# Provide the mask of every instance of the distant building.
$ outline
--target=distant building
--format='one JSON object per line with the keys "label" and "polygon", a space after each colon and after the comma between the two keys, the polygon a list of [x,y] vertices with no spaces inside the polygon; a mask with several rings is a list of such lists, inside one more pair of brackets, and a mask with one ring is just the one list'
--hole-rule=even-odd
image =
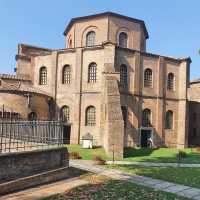
{"label": "distant building", "polygon": [[[68,122],[65,135],[69,142],[74,144],[81,143],[83,136],[89,133],[93,138],[95,145],[102,145],[110,155],[114,147],[115,155],[121,157],[123,153],[123,147],[136,145],[147,146],[148,141],[152,141],[153,146],[171,146],[181,148],[187,147],[190,135],[196,136],[194,129],[190,133],[189,126],[189,114],[193,115],[189,108],[195,111],[197,106],[193,103],[189,105],[192,96],[188,99],[189,78],[190,58],[176,58],[154,54],[146,52],[146,41],[149,36],[144,21],[109,12],[89,16],[73,18],[65,29],[64,34],[66,45],[64,49],[48,49],[22,44],[18,45],[16,75],[1,75],[0,101],[5,110],[11,110],[17,116],[24,119],[39,119],[44,120],[48,119],[63,120]],[[191,82],[191,88],[195,85]]]}

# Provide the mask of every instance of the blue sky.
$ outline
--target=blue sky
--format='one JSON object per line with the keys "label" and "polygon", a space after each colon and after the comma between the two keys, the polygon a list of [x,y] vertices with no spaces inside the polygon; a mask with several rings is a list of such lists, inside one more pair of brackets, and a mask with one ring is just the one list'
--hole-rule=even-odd
{"label": "blue sky", "polygon": [[200,57],[198,54],[198,50],[200,47],[200,10],[200,0],[168,0],[166,1],[156,0],[85,0],[5,0],[0,0],[0,73],[13,73],[13,69],[15,66],[15,55],[17,52],[17,43],[24,43],[51,48],[64,48],[64,38],[62,34],[67,24],[72,17],[82,16],[107,11],[111,11],[132,17],[141,19],[145,21],[150,36],[147,42],[147,52],[156,53],[170,56],[181,57],[186,57],[190,56],[192,60],[190,77],[192,79],[200,77]]}

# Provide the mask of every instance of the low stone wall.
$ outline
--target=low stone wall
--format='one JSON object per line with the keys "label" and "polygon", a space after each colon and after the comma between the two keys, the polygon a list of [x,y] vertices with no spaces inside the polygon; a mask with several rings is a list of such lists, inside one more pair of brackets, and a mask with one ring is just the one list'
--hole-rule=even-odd
{"label": "low stone wall", "polygon": [[63,167],[68,167],[69,165],[68,153],[67,148],[61,147],[60,148],[56,148],[48,149],[38,150],[27,152],[18,152],[6,154],[0,154],[0,183],[1,183],[25,177],[44,172],[50,170],[57,169]]}
{"label": "low stone wall", "polygon": [[64,168],[60,168],[53,170],[47,171],[42,173],[31,176],[26,177],[2,183],[0,183],[0,196],[4,195],[21,190],[36,186],[61,180],[63,179],[75,177],[85,173],[84,171],[69,167],[62,167]]}

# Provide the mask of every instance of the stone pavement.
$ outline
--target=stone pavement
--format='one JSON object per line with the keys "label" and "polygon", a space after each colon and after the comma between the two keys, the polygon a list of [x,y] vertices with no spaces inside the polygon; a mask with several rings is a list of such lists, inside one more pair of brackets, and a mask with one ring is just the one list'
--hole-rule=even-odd
{"label": "stone pavement", "polygon": [[80,179],[78,176],[77,178],[73,178],[60,181],[49,184],[43,185],[28,189],[18,192],[0,197],[0,200],[36,200],[53,195],[58,193],[62,193],[75,187],[83,185],[88,183],[89,182],[84,179]]}
{"label": "stone pavement", "polygon": [[71,166],[95,173],[108,176],[109,177],[115,179],[119,179],[128,181],[140,185],[145,186],[156,189],[176,194],[180,196],[187,197],[191,199],[198,200],[200,200],[200,189],[190,187],[165,181],[164,181],[157,179],[153,179],[148,177],[140,176],[122,172],[123,171],[113,169],[109,169],[102,166],[97,166],[93,164],[94,163],[90,161],[78,160],[70,160],[70,164]]}
{"label": "stone pavement", "polygon": [[111,164],[126,165],[135,165],[149,167],[176,167],[191,168],[200,168],[200,164],[191,164],[179,163],[181,164],[175,163],[159,163],[147,162],[143,162],[127,161],[114,161],[114,164],[113,161],[107,161],[106,164]]}

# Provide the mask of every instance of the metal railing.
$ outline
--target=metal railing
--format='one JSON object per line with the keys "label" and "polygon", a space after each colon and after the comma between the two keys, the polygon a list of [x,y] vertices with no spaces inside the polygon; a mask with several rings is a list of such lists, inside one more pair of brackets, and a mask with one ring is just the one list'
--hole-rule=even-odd
{"label": "metal railing", "polygon": [[16,121],[12,121],[0,120],[0,153],[14,152],[19,151],[24,151],[43,148],[48,148],[56,146],[59,146],[63,144],[63,123],[59,121],[22,121],[18,120]]}

